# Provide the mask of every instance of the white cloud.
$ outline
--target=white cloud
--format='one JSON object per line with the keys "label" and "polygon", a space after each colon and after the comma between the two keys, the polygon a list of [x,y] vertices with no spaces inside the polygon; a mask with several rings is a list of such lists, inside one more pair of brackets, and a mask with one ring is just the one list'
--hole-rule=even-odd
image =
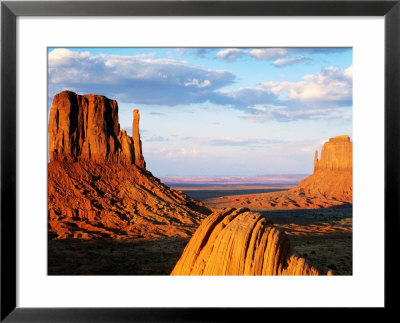
{"label": "white cloud", "polygon": [[206,87],[211,85],[211,81],[207,80],[202,81],[204,82],[199,82],[199,80],[198,79],[194,79],[189,82],[184,83],[185,86],[192,86],[190,85],[196,86],[200,88]]}
{"label": "white cloud", "polygon": [[274,61],[273,64],[274,66],[279,67],[289,66],[294,64],[304,62],[310,60],[310,59],[304,56],[300,56],[298,57],[290,57],[280,58]]}
{"label": "white cloud", "polygon": [[250,54],[258,59],[267,60],[278,59],[276,58],[284,57],[289,54],[289,53],[288,49],[282,48],[265,48],[263,49],[254,49],[250,51]]}
{"label": "white cloud", "polygon": [[347,78],[352,79],[353,75],[353,65],[352,65],[344,71],[344,74]]}
{"label": "white cloud", "polygon": [[239,117],[252,122],[265,122],[269,120],[288,121],[303,119],[315,120],[318,119],[330,119],[337,118],[347,120],[351,120],[352,94],[352,88],[351,67],[345,70],[335,67],[323,68],[319,73],[313,74],[305,75],[301,81],[295,82],[268,82],[262,83],[253,88],[249,87],[231,91],[224,91],[223,94],[233,97],[236,103],[246,114]]}
{"label": "white cloud", "polygon": [[201,66],[191,65],[184,61],[164,58],[160,59],[154,58],[154,53],[127,56],[102,54],[98,55],[93,55],[88,52],[81,53],[67,49],[55,49],[48,54],[49,67],[48,75],[49,85],[49,94],[51,98],[63,88],[76,88],[80,94],[91,93],[99,93],[122,102],[129,102],[137,104],[153,104],[175,106],[179,104],[202,103],[209,101],[220,103],[229,98],[223,97],[216,91],[224,86],[232,84],[235,78],[234,74],[226,71],[214,70]]}
{"label": "white cloud", "polygon": [[250,94],[254,98],[259,98],[263,99],[270,98],[272,102],[259,102],[258,104],[274,103],[272,99],[277,97],[282,94],[286,94],[291,99],[305,101],[313,100],[324,101],[349,101],[352,97],[352,78],[348,75],[351,75],[351,67],[345,70],[335,67],[326,67],[321,72],[314,74],[309,74],[304,76],[302,81],[294,82],[268,82],[262,83],[253,88],[243,88],[233,91],[225,91],[223,92],[237,98]]}
{"label": "white cloud", "polygon": [[216,56],[225,60],[228,62],[232,62],[238,58],[246,53],[246,51],[241,49],[235,48],[226,48],[228,49],[219,50],[221,51],[217,52]]}
{"label": "white cloud", "polygon": [[346,71],[336,67],[328,67],[316,74],[310,74],[303,77],[303,81],[295,82],[279,82],[281,83],[273,82],[263,84],[268,89],[273,89],[274,93],[279,93],[283,91],[287,92],[291,99],[308,100],[340,101],[347,100],[351,100],[352,96],[352,78],[348,76],[351,75],[348,68]]}
{"label": "white cloud", "polygon": [[[252,49],[244,48],[231,48],[221,49],[217,52],[216,57],[226,60],[228,62],[232,62],[242,56],[249,56],[257,59],[270,61],[275,60],[272,64],[276,67],[282,67],[303,62],[312,59],[307,55],[325,55],[333,53],[338,53],[351,50],[351,48],[338,47],[324,48],[307,47],[303,48],[299,47],[287,48],[281,48],[278,47],[274,48],[256,48]],[[199,57],[204,57],[204,53],[211,49],[206,50],[198,51]]]}
{"label": "white cloud", "polygon": [[238,58],[245,55],[249,55],[254,57],[260,60],[270,60],[275,59],[286,56],[290,53],[287,49],[283,48],[272,48],[252,49],[252,50],[236,48],[227,48],[221,50],[217,52],[216,56],[229,62],[233,62]]}
{"label": "white cloud", "polygon": [[[232,90],[223,89],[233,84],[236,76],[228,71],[210,69],[171,59],[157,59],[151,54],[127,56],[102,54],[93,56],[88,52],[78,52],[60,48],[49,52],[49,103],[53,95],[65,89],[73,89],[80,94],[91,93],[101,94],[125,103],[170,106],[187,105],[208,102],[242,110],[247,114],[242,118],[256,122],[264,122],[272,119],[282,121],[305,119],[350,118],[352,102],[352,66],[344,70],[336,67],[323,68],[319,73],[306,75],[298,82],[266,82],[253,87],[244,87]],[[277,48],[255,49],[249,52],[260,57],[274,57],[287,54],[287,49]],[[233,57],[237,57],[238,53],[249,51],[248,49],[238,49],[230,48],[219,51],[220,56],[228,57],[233,53]],[[275,64],[287,64],[290,58],[277,58]]]}
{"label": "white cloud", "polygon": [[48,53],[48,59],[49,67],[54,67],[66,65],[69,65],[75,61],[80,59],[84,59],[90,57],[90,53],[86,51],[84,52],[79,52],[73,51],[63,48],[57,48]]}

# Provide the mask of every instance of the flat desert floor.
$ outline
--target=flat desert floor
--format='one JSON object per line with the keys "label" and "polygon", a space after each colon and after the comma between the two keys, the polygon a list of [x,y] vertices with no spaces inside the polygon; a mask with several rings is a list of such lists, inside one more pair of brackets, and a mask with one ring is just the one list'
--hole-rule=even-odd
{"label": "flat desert floor", "polygon": [[[312,264],[326,272],[331,268],[336,275],[352,275],[352,206],[348,204],[345,205],[326,208],[300,209],[302,208],[286,210],[273,209],[269,206],[264,209],[258,205],[256,209],[249,208],[264,215],[277,227],[286,233],[289,237],[292,246],[299,255],[309,260]],[[196,199],[203,201],[209,207],[208,201],[213,201],[212,208],[229,207],[225,202],[230,199],[224,199],[222,206],[218,206],[218,197],[228,196],[251,195],[263,193],[278,192],[283,192],[291,187],[267,186],[212,186],[214,187],[188,188],[179,188],[185,193]],[[237,207],[237,205],[232,205],[232,207]],[[237,199],[231,199],[233,202]]]}
{"label": "flat desert floor", "polygon": [[[49,236],[48,245],[48,275],[169,275],[179,258],[189,239],[179,238],[165,238],[149,240],[91,240],[87,241],[75,239],[65,240],[54,240]],[[261,213],[289,236],[293,248],[299,255],[306,258],[315,266],[325,271],[332,269],[335,275],[352,275],[352,206],[314,209],[280,210],[253,210]],[[203,200],[223,196],[263,193],[288,189],[283,187],[260,186],[256,187],[251,186],[223,187],[204,187],[198,188],[174,187],[198,200]]]}

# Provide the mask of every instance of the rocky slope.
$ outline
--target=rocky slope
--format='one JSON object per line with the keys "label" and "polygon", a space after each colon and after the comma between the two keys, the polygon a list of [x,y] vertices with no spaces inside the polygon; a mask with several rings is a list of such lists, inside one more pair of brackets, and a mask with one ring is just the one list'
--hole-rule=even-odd
{"label": "rocky slope", "polygon": [[180,192],[176,191],[163,184],[149,172],[145,168],[139,132],[139,111],[134,109],[133,130],[131,138],[124,130],[120,130],[118,119],[118,106],[116,101],[99,95],[78,95],[68,90],[55,95],[50,112],[49,126],[48,202],[49,236],[59,238],[74,238],[87,239],[105,237],[122,239],[173,236],[187,237],[191,235],[205,216],[212,212],[201,203]]}
{"label": "rocky slope", "polygon": [[347,135],[330,138],[323,146],[320,160],[318,160],[318,152],[315,153],[313,174],[300,182],[297,186],[287,191],[231,196],[210,199],[205,201],[207,205],[214,208],[233,207],[248,207],[255,210],[290,209],[306,208],[310,209],[319,208],[344,206],[352,204],[352,143]]}
{"label": "rocky slope", "polygon": [[170,275],[318,275],[322,273],[307,263],[304,259],[297,256],[292,252],[289,240],[285,234],[277,229],[261,215],[244,208],[241,209],[227,209],[215,212],[204,220],[187,245],[181,257]]}

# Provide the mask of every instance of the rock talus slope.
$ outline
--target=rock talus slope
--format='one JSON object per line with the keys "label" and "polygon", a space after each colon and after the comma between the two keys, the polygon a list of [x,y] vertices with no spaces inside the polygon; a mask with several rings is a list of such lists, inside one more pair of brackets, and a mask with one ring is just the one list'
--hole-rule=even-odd
{"label": "rock talus slope", "polygon": [[70,91],[65,91],[55,95],[50,112],[49,125],[48,203],[49,235],[56,238],[78,238],[82,239],[101,238],[145,238],[167,236],[178,236],[187,237],[191,235],[205,216],[212,212],[201,203],[180,192],[172,189],[163,184],[146,169],[139,132],[139,111],[134,109],[132,137],[128,136],[124,130],[120,130],[118,119],[118,107],[117,102],[100,95],[78,95]]}
{"label": "rock talus slope", "polygon": [[101,238],[115,238],[119,239],[173,236],[189,237],[195,230],[201,221],[210,211],[199,202],[194,200],[182,193],[174,190],[163,184],[149,172],[134,165],[126,165],[109,163],[105,164],[78,161],[73,163],[54,161],[48,164],[48,223],[50,235],[59,238],[78,238],[82,239]]}
{"label": "rock talus slope", "polygon": [[203,221],[187,245],[181,257],[170,275],[321,275],[317,269],[307,263],[304,259],[297,256],[292,252],[289,240],[285,234],[277,229],[261,215],[244,208],[241,209],[226,209],[214,212]]}

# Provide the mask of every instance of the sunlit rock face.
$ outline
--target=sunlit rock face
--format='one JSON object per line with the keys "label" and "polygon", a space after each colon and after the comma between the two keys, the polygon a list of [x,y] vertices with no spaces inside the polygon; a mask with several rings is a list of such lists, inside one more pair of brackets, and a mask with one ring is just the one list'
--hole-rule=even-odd
{"label": "sunlit rock face", "polygon": [[134,145],[133,151],[134,149],[134,156],[135,164],[141,168],[145,168],[146,164],[142,153],[142,143],[140,139],[139,126],[140,117],[138,109],[135,109],[133,113],[132,135],[132,137]]}
{"label": "sunlit rock face", "polygon": [[139,131],[139,114],[138,110],[134,110],[133,131],[133,136],[130,138],[124,130],[121,131],[118,119],[118,106],[117,101],[108,99],[104,96],[91,94],[85,95],[78,95],[70,91],[63,91],[55,96],[50,110],[49,125],[49,153],[50,161],[77,161],[81,160],[92,161],[100,163],[120,163],[126,165],[134,164],[142,168],[146,168],[142,152]]}
{"label": "sunlit rock face", "polygon": [[303,193],[307,196],[323,196],[324,198],[352,203],[352,171],[353,157],[352,151],[353,145],[348,135],[342,135],[331,138],[323,145],[319,161],[317,151],[314,158],[314,173],[310,176],[299,183],[292,191]]}
{"label": "sunlit rock face", "polygon": [[[314,172],[320,170],[330,171],[333,170],[348,171],[352,171],[352,143],[348,135],[341,135],[329,139],[329,141],[324,144],[321,153],[321,159],[315,158],[314,165]],[[318,152],[316,150],[316,158]]]}
{"label": "sunlit rock face", "polygon": [[304,260],[293,253],[287,236],[276,228],[260,214],[252,212],[245,208],[241,209],[226,209],[215,212],[203,221],[187,245],[181,257],[170,275],[320,275],[319,271]]}
{"label": "sunlit rock face", "polygon": [[132,138],[124,130],[120,130],[118,119],[118,103],[101,95],[78,95],[70,91],[65,91],[55,95],[50,112],[49,126],[48,203],[48,225],[51,236],[58,239],[75,238],[83,239],[104,238],[123,239],[165,237],[173,236],[188,237],[195,231],[202,219],[212,212],[201,203],[178,191],[171,189],[145,169],[146,164],[142,152],[142,145],[139,132],[139,111],[134,109]]}

